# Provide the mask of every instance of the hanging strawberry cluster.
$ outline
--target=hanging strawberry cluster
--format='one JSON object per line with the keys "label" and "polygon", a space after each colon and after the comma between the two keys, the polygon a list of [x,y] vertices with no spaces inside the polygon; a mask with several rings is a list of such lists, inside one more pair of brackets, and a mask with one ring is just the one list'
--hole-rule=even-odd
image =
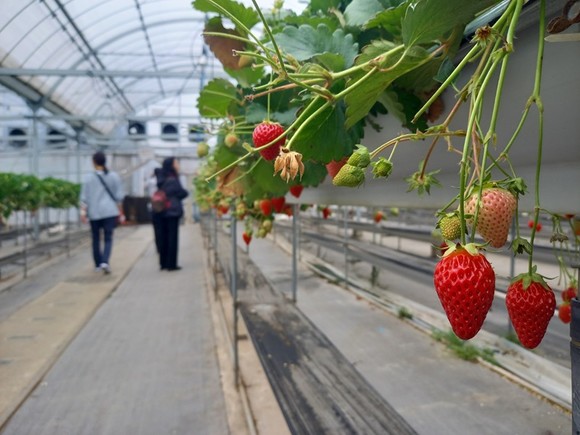
{"label": "hanging strawberry cluster", "polygon": [[[368,172],[375,178],[387,179],[393,174],[397,149],[409,142],[426,141],[430,144],[416,172],[406,178],[409,190],[427,194],[439,184],[437,167],[430,170],[431,154],[441,140],[459,159],[458,194],[438,211],[438,225],[446,251],[435,269],[434,286],[453,329],[460,338],[470,339],[480,330],[494,297],[495,274],[483,251],[488,248],[501,249],[505,247],[514,218],[517,232],[511,245],[514,255],[526,254],[530,258],[527,272],[514,278],[507,291],[506,306],[522,345],[532,348],[540,343],[556,305],[554,293],[533,263],[535,234],[541,230],[540,213],[549,213],[554,221],[555,243],[566,243],[563,232],[558,232],[561,217],[540,208],[539,188],[542,159],[543,107],[540,92],[545,26],[545,0],[540,1],[540,31],[534,85],[519,124],[514,127],[513,136],[498,146],[496,127],[500,114],[500,99],[514,46],[516,28],[525,0],[510,0],[494,23],[477,29],[468,52],[453,66],[466,24],[498,0],[467,2],[463,0],[399,0],[383,10],[361,8],[360,2],[341,2],[321,25],[320,20],[321,2],[311,2],[306,13],[287,24],[276,11],[267,19],[254,1],[255,11],[230,0],[195,0],[193,6],[204,12],[218,13],[208,24],[204,35],[216,55],[230,54],[227,72],[238,81],[239,87],[219,78],[206,85],[197,103],[202,116],[224,119],[218,131],[218,145],[213,157],[214,167],[204,180],[218,179],[218,190],[227,197],[226,189],[233,189],[233,196],[246,203],[249,216],[258,217],[259,225],[246,228],[246,239],[251,240],[251,235],[264,236],[271,228],[267,202],[305,187],[315,187],[329,174],[334,185],[354,188],[363,186]],[[518,202],[528,189],[510,161],[510,152],[533,106],[538,109],[537,166],[533,189],[535,203],[529,240],[519,234]],[[364,126],[378,127],[373,116],[388,112],[398,117],[411,132],[391,138],[371,151],[363,145]],[[455,88],[456,101],[441,123],[429,126],[443,113],[441,95],[448,88]],[[449,128],[462,105],[469,107],[465,129]],[[458,88],[457,79],[471,63],[477,65],[465,84]],[[484,96],[496,94],[491,112],[484,113]],[[250,29],[261,21],[266,36],[259,38]],[[228,18],[236,29],[224,29],[220,17]],[[455,148],[451,140],[463,140],[463,147]],[[331,209],[321,207],[321,212],[328,217]]]}

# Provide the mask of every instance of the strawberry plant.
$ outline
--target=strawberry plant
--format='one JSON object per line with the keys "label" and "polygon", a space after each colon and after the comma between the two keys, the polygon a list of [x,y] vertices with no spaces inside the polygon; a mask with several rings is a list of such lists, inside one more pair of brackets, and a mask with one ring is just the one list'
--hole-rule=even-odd
{"label": "strawberry plant", "polygon": [[[432,155],[443,145],[457,159],[459,171],[453,186],[457,187],[455,196],[447,199],[438,212],[438,224],[447,248],[440,267],[462,261],[477,263],[478,272],[487,261],[481,251],[485,248],[504,249],[514,218],[516,235],[510,246],[515,255],[528,255],[528,276],[534,276],[534,241],[541,228],[540,213],[550,214],[554,222],[553,242],[563,250],[568,242],[560,222],[568,219],[578,246],[579,220],[556,215],[540,207],[540,194],[544,120],[541,85],[545,24],[545,0],[539,2],[538,49],[535,66],[529,66],[535,82],[511,137],[498,137],[496,127],[501,116],[500,102],[516,41],[516,30],[525,0],[508,0],[492,20],[466,35],[466,26],[500,0],[422,0],[311,2],[301,16],[290,12],[265,15],[254,0],[252,9],[232,0],[194,0],[194,7],[210,16],[203,37],[237,85],[221,78],[210,81],[201,92],[197,106],[202,117],[220,121],[217,146],[207,163],[211,170],[202,172],[203,181],[217,180],[216,189],[222,194],[243,197],[245,202],[281,197],[288,192],[298,198],[303,187],[315,188],[328,177],[334,186],[364,188],[367,174],[387,182],[395,175],[398,151],[414,142],[426,143],[425,155],[413,173],[395,176],[406,179],[408,190],[427,195],[441,183]],[[537,108],[538,138],[533,186],[534,206],[528,239],[520,235],[517,211],[520,197],[528,193],[526,182],[515,170],[509,155],[533,108]],[[408,130],[370,150],[364,144],[365,128],[381,129],[377,118],[385,114],[396,117]],[[465,338],[481,327],[489,294],[479,310],[465,310],[464,318],[471,326],[460,332]],[[452,106],[443,111],[441,97],[447,89],[457,96]],[[227,135],[234,132],[242,144],[228,148]],[[441,301],[452,323],[458,324],[445,307],[453,305],[444,297]],[[468,114],[461,122],[456,115],[464,105]],[[570,280],[569,267],[561,260],[563,275]],[[485,272],[470,274],[471,279],[482,279],[489,269]],[[263,37],[253,30],[261,22]],[[493,96],[490,111],[483,103]],[[474,245],[478,236],[484,240],[484,245]],[[460,51],[465,35],[471,38]],[[467,66],[474,66],[467,76]]]}

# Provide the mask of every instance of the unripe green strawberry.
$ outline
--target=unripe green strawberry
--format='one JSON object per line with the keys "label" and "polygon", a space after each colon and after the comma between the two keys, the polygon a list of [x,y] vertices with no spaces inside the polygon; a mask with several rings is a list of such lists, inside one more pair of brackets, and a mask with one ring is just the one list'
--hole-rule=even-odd
{"label": "unripe green strawberry", "polygon": [[363,169],[351,165],[347,163],[339,170],[338,174],[334,177],[332,181],[334,185],[338,186],[351,187],[358,187],[363,183],[365,179],[365,175]]}
{"label": "unripe green strawberry", "polygon": [[447,215],[443,216],[439,222],[439,226],[442,236],[444,240],[454,240],[459,238],[461,233],[461,222],[459,217],[455,215]]}
{"label": "unripe green strawberry", "polygon": [[[491,188],[483,188],[476,229],[482,237],[485,240],[493,247],[500,248],[506,243],[514,215],[517,205],[516,197],[510,192],[502,188],[495,187]],[[465,203],[465,214],[475,215],[478,196],[475,192]],[[468,225],[472,224],[470,218]]]}
{"label": "unripe green strawberry", "polygon": [[203,142],[202,142],[197,145],[197,156],[201,158],[207,156],[209,152],[209,146],[207,143]]}
{"label": "unripe green strawberry", "polygon": [[271,231],[273,226],[273,224],[272,220],[268,219],[265,219],[261,224],[260,228],[265,230],[267,233]]}
{"label": "unripe green strawberry", "polygon": [[[256,148],[266,145],[282,135],[285,131],[281,124],[264,121],[255,127],[253,134],[253,141]],[[274,142],[268,147],[260,151],[261,156],[266,160],[275,160],[278,156],[281,148],[284,144],[286,139],[283,136],[282,138]]]}
{"label": "unripe green strawberry", "polygon": [[356,149],[347,160],[347,164],[361,168],[366,168],[370,163],[370,155],[368,149],[364,146],[359,144]]}
{"label": "unripe green strawberry", "polygon": [[238,143],[239,140],[236,134],[232,133],[229,133],[225,136],[224,141],[225,145],[230,148],[234,146]]}
{"label": "unripe green strawberry", "polygon": [[474,337],[481,328],[493,301],[495,286],[495,275],[492,267],[486,258],[471,245],[465,247],[451,245],[443,257],[436,266],[434,274],[434,281],[435,289],[453,330],[458,337],[465,340]]}
{"label": "unripe green strawberry", "polygon": [[553,292],[549,286],[535,273],[531,276],[528,274],[517,276],[508,288],[505,301],[509,316],[519,339],[522,345],[527,348],[532,349],[538,346],[543,338],[547,329],[549,323],[554,314],[556,306],[556,300]]}
{"label": "unripe green strawberry", "polygon": [[377,161],[372,163],[372,171],[374,178],[388,178],[392,172],[393,166],[392,162],[382,157]]}

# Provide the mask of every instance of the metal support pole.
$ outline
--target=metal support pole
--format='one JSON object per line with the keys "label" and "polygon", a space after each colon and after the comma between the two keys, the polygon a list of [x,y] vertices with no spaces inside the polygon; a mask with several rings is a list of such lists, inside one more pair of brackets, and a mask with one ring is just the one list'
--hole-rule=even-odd
{"label": "metal support pole", "polygon": [[[80,149],[81,145],[81,136],[82,128],[74,127],[76,140],[76,182],[80,184],[82,182],[81,171],[81,155],[80,157],[81,151]],[[79,228],[81,224],[80,213],[80,208],[77,208],[77,219]]]}
{"label": "metal support pole", "polygon": [[[373,227],[373,244],[376,244],[376,240],[377,232],[379,224],[375,222],[375,224]],[[374,216],[376,212],[376,208],[374,206],[371,210],[371,214],[372,214],[371,218],[374,222]]]}
{"label": "metal support pole", "polygon": [[299,204],[292,204],[293,211],[292,234],[292,300],[295,304],[297,300],[297,291],[298,275],[297,268],[298,246],[298,231],[299,209]]}
{"label": "metal support pole", "polygon": [[238,388],[239,378],[238,338],[238,309],[237,286],[237,221],[234,213],[234,209],[232,207],[231,214],[231,224],[230,228],[232,248],[230,285],[230,289],[233,301],[233,342],[234,350],[233,348],[234,368],[234,380],[236,388]]}
{"label": "metal support pole", "polygon": [[[32,142],[31,153],[31,173],[36,177],[40,178],[39,169],[39,158],[40,150],[38,134],[38,121],[37,114],[39,107],[38,105],[31,105],[32,113],[32,131],[31,138]],[[33,240],[38,241],[40,232],[40,218],[38,210],[33,216],[32,224],[33,226]]]}
{"label": "metal support pole", "polygon": [[211,240],[213,251],[213,262],[214,284],[214,290],[216,293],[217,298],[217,280],[215,277],[218,271],[218,255],[217,251],[218,247],[217,234],[217,213],[214,208],[212,211],[212,224],[211,229],[212,233]]}
{"label": "metal support pole", "polygon": [[347,240],[348,232],[348,209],[345,205],[343,208],[344,222],[344,250],[345,268],[344,277],[345,287],[348,288],[348,238]]}

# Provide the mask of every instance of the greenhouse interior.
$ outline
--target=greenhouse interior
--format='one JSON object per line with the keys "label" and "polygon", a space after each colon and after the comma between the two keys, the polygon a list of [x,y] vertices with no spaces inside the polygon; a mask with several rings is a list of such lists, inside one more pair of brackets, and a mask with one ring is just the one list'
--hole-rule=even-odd
{"label": "greenhouse interior", "polygon": [[580,73],[580,0],[2,0],[0,23],[0,433],[4,435],[154,435],[413,434],[446,435],[580,434],[580,188]]}

